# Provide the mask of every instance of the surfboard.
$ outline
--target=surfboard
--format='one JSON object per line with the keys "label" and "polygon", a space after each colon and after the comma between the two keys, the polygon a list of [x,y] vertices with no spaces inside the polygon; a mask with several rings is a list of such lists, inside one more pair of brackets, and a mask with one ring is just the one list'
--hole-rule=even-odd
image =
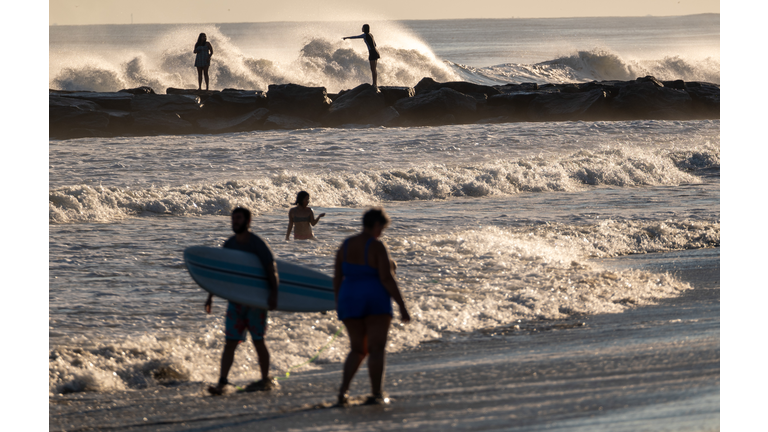
{"label": "surfboard", "polygon": [[[269,289],[265,273],[257,256],[252,253],[230,249],[199,246],[194,246],[184,249],[184,261],[191,276],[203,289],[219,297],[238,303],[263,309],[268,309],[267,301]],[[332,278],[316,270],[283,260],[276,260],[279,277],[277,310],[296,312],[318,312],[336,309]]]}

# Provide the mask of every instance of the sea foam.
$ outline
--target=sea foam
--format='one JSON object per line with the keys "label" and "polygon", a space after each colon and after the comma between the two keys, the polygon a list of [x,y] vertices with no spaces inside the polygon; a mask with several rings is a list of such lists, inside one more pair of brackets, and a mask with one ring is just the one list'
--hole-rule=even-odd
{"label": "sea foam", "polygon": [[141,215],[167,215],[182,216],[227,214],[236,206],[243,205],[260,213],[282,207],[291,200],[296,190],[306,189],[313,197],[315,205],[329,207],[359,207],[389,201],[440,200],[455,197],[476,197],[499,196],[533,192],[574,191],[596,185],[625,187],[695,183],[701,181],[688,171],[719,165],[719,146],[710,145],[696,149],[676,151],[615,147],[598,150],[583,150],[567,155],[539,156],[463,165],[421,164],[409,168],[325,173],[321,174],[288,171],[251,180],[236,180],[217,183],[201,183],[176,186],[136,187],[77,185],[54,188],[49,191],[49,219],[50,223],[100,222]]}
{"label": "sea foam", "polygon": [[[386,240],[393,257],[398,263],[398,278],[413,320],[408,326],[395,321],[390,334],[388,352],[397,352],[449,334],[458,334],[486,328],[509,327],[521,321],[578,317],[584,314],[617,313],[634,306],[650,304],[661,298],[675,296],[691,287],[668,274],[634,270],[608,270],[592,259],[638,253],[718,246],[720,239],[720,222],[679,220],[642,222],[605,220],[597,223],[580,225],[551,224],[516,228],[487,227],[462,229],[438,234],[400,236]],[[95,336],[87,340],[75,336],[72,340],[59,338],[49,352],[49,392],[56,393],[87,391],[114,391],[192,381],[215,382],[218,377],[219,355],[223,347],[223,309],[193,328],[176,326],[171,320],[152,333],[123,336]],[[332,338],[341,325],[333,314],[275,312],[270,314],[268,342],[272,353],[272,370],[276,377],[316,354],[321,347],[331,342],[319,358],[318,363],[341,362],[347,351],[347,337]],[[251,344],[243,344],[238,351],[238,359],[229,379],[236,384],[258,379],[256,356]],[[312,255],[332,256],[337,244],[320,242],[312,248]],[[315,367],[310,364],[291,372]]]}

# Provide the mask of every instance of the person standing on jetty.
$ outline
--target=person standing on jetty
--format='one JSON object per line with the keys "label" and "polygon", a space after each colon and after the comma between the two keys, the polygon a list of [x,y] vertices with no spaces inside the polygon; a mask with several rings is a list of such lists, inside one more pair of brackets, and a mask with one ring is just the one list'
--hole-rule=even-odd
{"label": "person standing on jetty", "polygon": [[355,39],[362,38],[366,43],[369,53],[369,59],[372,75],[372,84],[377,93],[379,90],[377,84],[377,62],[380,57],[380,55],[376,47],[376,44],[373,36],[370,32],[370,27],[368,24],[364,24],[362,28],[363,34],[356,36],[344,37],[343,40],[350,39]]}
{"label": "person standing on jetty", "polygon": [[[271,390],[278,386],[277,381],[269,378],[270,355],[264,340],[267,323],[267,311],[235,303],[230,301],[227,309],[225,321],[225,345],[222,355],[221,362],[220,377],[217,385],[208,387],[209,394],[221,395],[228,382],[227,377],[234,360],[235,351],[240,342],[246,341],[246,330],[250,333],[258,356],[258,361],[261,372],[261,380],[250,384],[246,387],[246,391],[262,391]],[[231,217],[232,229],[236,233],[223,244],[224,248],[234,249],[249,252],[256,255],[264,268],[270,289],[268,300],[269,311],[276,309],[279,280],[277,269],[273,254],[267,243],[258,236],[250,232],[251,212],[243,207],[233,209]],[[209,294],[204,311],[210,315],[213,295]]]}
{"label": "person standing on jetty", "polygon": [[363,215],[363,229],[361,233],[344,240],[336,255],[333,284],[336,298],[338,318],[344,323],[350,338],[350,351],[344,364],[343,378],[338,397],[338,405],[343,407],[349,404],[348,392],[352,379],[365,358],[369,356],[368,367],[372,390],[372,396],[367,399],[366,404],[388,404],[390,399],[384,394],[382,386],[385,366],[385,350],[388,332],[393,315],[392,298],[398,305],[402,322],[407,323],[411,320],[397,284],[391,259],[384,243],[378,239],[390,221],[383,209],[373,207]]}
{"label": "person standing on jetty", "polygon": [[286,233],[285,240],[289,240],[291,232],[295,224],[294,236],[294,240],[300,240],[315,239],[312,229],[326,213],[321,213],[316,219],[312,209],[308,207],[310,196],[308,192],[304,191],[300,191],[297,195],[295,203],[296,207],[290,209],[288,214],[289,218],[288,228]]}
{"label": "person standing on jetty", "polygon": [[206,91],[209,89],[209,77],[208,73],[211,57],[213,54],[213,49],[211,44],[207,41],[207,37],[205,33],[200,33],[193,52],[196,53],[196,57],[194,65],[197,69],[198,73],[198,90],[201,90],[203,75],[205,79]]}

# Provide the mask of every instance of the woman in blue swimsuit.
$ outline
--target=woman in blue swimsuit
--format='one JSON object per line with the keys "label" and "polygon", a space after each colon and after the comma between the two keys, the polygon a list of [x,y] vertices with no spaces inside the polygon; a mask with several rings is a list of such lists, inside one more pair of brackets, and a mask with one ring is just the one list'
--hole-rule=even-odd
{"label": "woman in blue swimsuit", "polygon": [[377,84],[377,62],[380,57],[380,55],[376,47],[376,44],[372,34],[370,32],[370,27],[368,24],[364,24],[362,28],[363,34],[356,36],[344,37],[343,40],[360,38],[364,40],[367,46],[369,53],[369,60],[372,73],[372,84],[377,93],[379,90]]}
{"label": "woman in blue swimsuit", "polygon": [[350,352],[345,361],[343,379],[338,398],[339,406],[348,405],[348,390],[352,379],[365,358],[369,355],[368,366],[373,395],[368,399],[368,403],[385,404],[389,402],[382,390],[385,362],[385,351],[388,330],[393,316],[392,299],[398,304],[403,323],[409,322],[410,318],[396,281],[391,258],[385,244],[378,239],[389,223],[389,219],[383,209],[374,208],[365,213],[363,219],[363,231],[359,234],[346,239],[336,254],[334,281],[334,288],[336,295],[338,318],[344,323],[350,338]]}

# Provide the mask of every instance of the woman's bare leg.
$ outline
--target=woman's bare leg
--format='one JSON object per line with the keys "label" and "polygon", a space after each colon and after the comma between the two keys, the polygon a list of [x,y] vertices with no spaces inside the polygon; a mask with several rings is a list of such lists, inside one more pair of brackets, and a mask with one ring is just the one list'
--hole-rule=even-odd
{"label": "woman's bare leg", "polygon": [[203,68],[198,67],[197,69],[198,75],[198,90],[201,90],[202,81],[203,77]]}
{"label": "woman's bare leg", "polygon": [[368,367],[371,384],[372,392],[375,396],[381,394],[385,368],[385,351],[388,333],[392,317],[389,314],[368,316],[364,318],[367,336],[369,357],[368,362]]}
{"label": "woman's bare leg", "polygon": [[203,70],[205,81],[206,87],[206,91],[209,90],[209,82],[208,67],[205,67]]}
{"label": "woman's bare leg", "polygon": [[340,396],[346,394],[349,389],[352,379],[368,353],[366,346],[367,345],[366,334],[366,325],[364,319],[348,319],[343,321],[350,338],[350,351],[344,364],[343,381],[339,392]]}
{"label": "woman's bare leg", "polygon": [[372,84],[375,90],[378,91],[377,80],[377,60],[370,60],[370,65],[372,73]]}

